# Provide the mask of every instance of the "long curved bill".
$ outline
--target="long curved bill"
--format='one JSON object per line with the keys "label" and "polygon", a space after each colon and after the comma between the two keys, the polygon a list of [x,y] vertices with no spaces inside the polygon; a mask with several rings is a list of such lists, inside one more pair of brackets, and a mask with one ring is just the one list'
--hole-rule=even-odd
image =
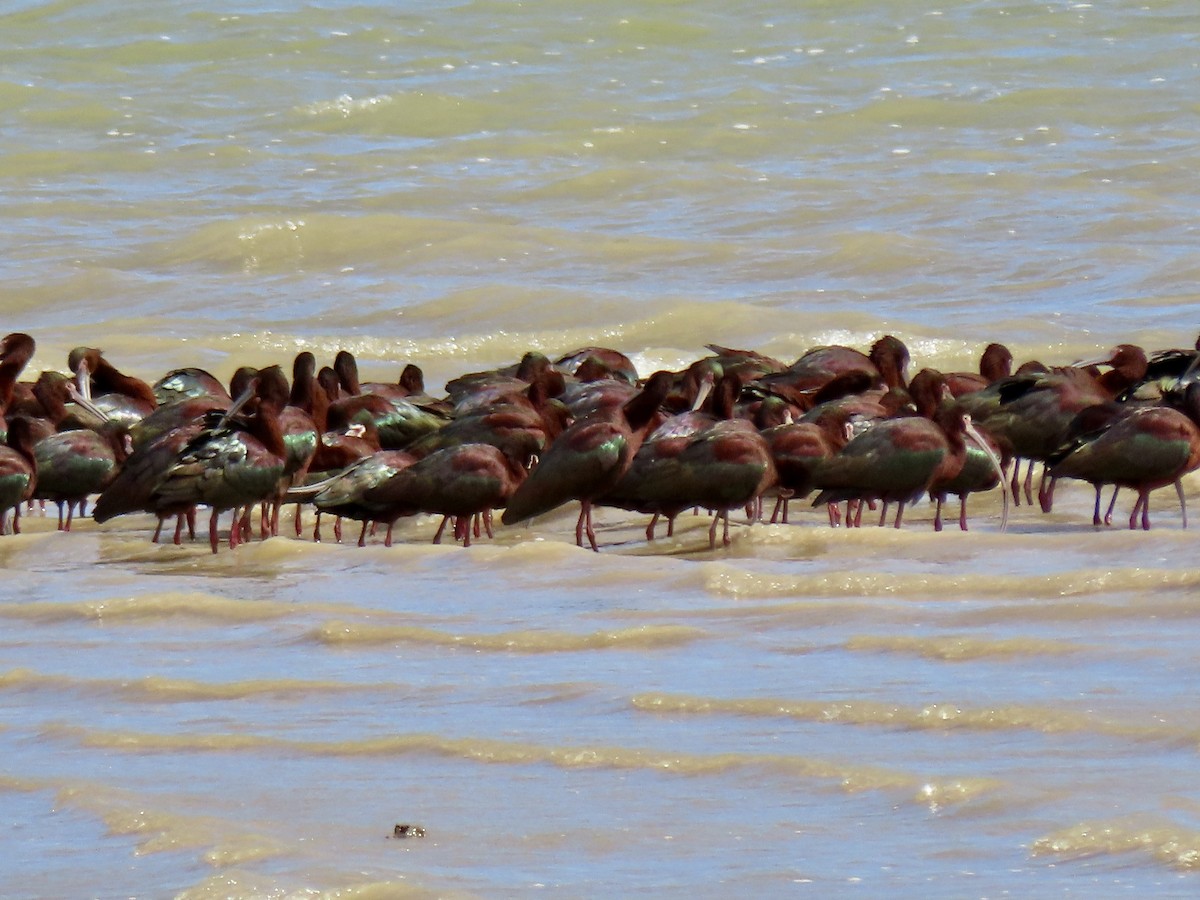
{"label": "long curved bill", "polygon": [[108,422],[108,415],[94,404],[87,396],[86,397],[74,383],[67,382],[67,392],[76,406],[86,411],[87,413],[96,418],[99,425],[103,425]]}
{"label": "long curved bill", "polygon": [[257,377],[252,379],[248,385],[239,396],[235,398],[231,406],[225,412],[220,419],[217,427],[222,428],[255,396],[259,385],[259,380]]}
{"label": "long curved bill", "polygon": [[1003,534],[1006,530],[1010,506],[1010,490],[1002,469],[1000,461],[990,446],[973,424],[970,415],[964,414],[963,418],[964,430],[971,439],[987,456],[991,462],[998,476],[1003,498],[1002,516],[1000,530]]}

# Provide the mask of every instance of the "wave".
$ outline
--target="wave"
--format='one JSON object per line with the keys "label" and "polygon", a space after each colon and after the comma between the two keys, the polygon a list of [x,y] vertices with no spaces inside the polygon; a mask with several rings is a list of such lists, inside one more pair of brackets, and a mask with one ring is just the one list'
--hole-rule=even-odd
{"label": "wave", "polygon": [[[342,682],[281,678],[217,682],[148,676],[138,679],[86,679],[40,673],[29,669],[13,669],[0,674],[0,690],[22,691],[43,689],[76,691],[91,694],[115,695],[132,702],[181,702],[238,700],[261,697],[297,699],[317,694],[339,694],[363,692],[405,690],[404,685],[381,683],[357,684]],[[438,688],[421,688],[422,695],[427,695]]]}
{"label": "wave", "polygon": [[1003,785],[997,779],[969,777],[924,778],[900,770],[796,755],[741,753],[698,754],[607,746],[551,746],[477,738],[453,738],[430,734],[404,734],[331,742],[303,741],[248,734],[160,734],[126,731],[102,731],[55,724],[42,730],[49,739],[72,740],[86,747],[132,753],[233,752],[279,752],[324,757],[401,756],[418,753],[488,764],[515,765],[547,764],[562,769],[604,769],[652,771],[685,776],[717,775],[748,770],[773,773],[784,778],[833,783],[847,793],[882,791],[906,795],[913,803],[933,807],[962,803],[1001,792]]}
{"label": "wave", "polygon": [[456,647],[496,652],[536,653],[575,652],[586,650],[645,649],[685,645],[704,638],[707,633],[698,628],[669,625],[648,626],[580,634],[549,630],[526,630],[484,634],[463,634],[418,627],[356,624],[344,621],[330,621],[311,632],[310,637],[320,643],[330,645],[357,645],[406,643],[430,646]]}
{"label": "wave", "polygon": [[1066,860],[1075,860],[1100,856],[1123,856],[1133,854],[1147,857],[1172,869],[1190,871],[1200,870],[1200,832],[1156,817],[1148,817],[1084,822],[1060,829],[1037,839],[1031,846],[1031,854],[1036,858],[1054,857]]}
{"label": "wave", "polygon": [[1118,721],[1067,709],[1018,705],[977,708],[964,707],[952,702],[937,703],[919,707],[908,707],[868,700],[796,700],[772,698],[746,698],[726,699],[678,694],[648,693],[633,697],[630,702],[636,710],[673,715],[734,715],[761,718],[785,718],[808,722],[883,727],[915,731],[1032,731],[1047,734],[1072,733],[1094,733],[1136,741],[1167,742],[1182,746],[1200,745],[1200,729],[1192,727],[1170,727],[1159,721],[1149,722]]}

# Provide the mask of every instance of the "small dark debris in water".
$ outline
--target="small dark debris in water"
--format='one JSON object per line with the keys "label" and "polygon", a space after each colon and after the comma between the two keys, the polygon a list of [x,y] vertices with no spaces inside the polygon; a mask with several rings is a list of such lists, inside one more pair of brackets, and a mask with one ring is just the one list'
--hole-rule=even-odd
{"label": "small dark debris in water", "polygon": [[408,824],[395,824],[392,837],[397,839],[420,838],[425,837],[426,833],[425,829],[421,826]]}

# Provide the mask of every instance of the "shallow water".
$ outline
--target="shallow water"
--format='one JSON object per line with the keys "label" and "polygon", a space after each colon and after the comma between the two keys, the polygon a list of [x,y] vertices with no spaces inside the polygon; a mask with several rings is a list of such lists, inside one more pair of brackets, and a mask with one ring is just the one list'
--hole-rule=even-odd
{"label": "shallow water", "polygon": [[[1200,862],[1195,541],[1168,491],[1155,496],[1150,534],[1091,528],[1091,490],[1065,484],[1051,516],[1019,507],[1002,535],[996,498],[973,499],[972,532],[931,532],[925,505],[906,515],[906,529],[831,530],[809,511],[787,526],[735,525],[732,547],[709,552],[706,520],[683,518],[674,539],[646,543],[643,520],[603,512],[600,555],[574,548],[570,508],[466,549],[428,544],[437,522],[409,521],[392,549],[271,539],[213,557],[203,545],[151,546],[147,516],[57,534],[50,516],[1,541],[0,786],[13,825],[0,852],[1,897],[183,897],[610,896],[640,891],[658,896],[1195,896]],[[1068,363],[1128,339],[1152,349],[1192,345],[1198,329],[1196,68],[1190,3],[1112,10],[1097,5],[672,3],[319,3],[302,7],[6,2],[0,14],[0,310],[39,341],[31,372],[62,367],[71,346],[97,344],[121,367],[151,380],[175,365],[204,365],[226,379],[235,367],[353,349],[367,379],[392,380],[406,361],[423,366],[431,389],[464,372],[600,342],[630,352],[642,372],[687,364],[714,341],[791,359],[812,345],[900,335],[919,366],[970,369],[988,340],[1004,340],[1018,357]],[[389,838],[398,822],[424,826],[425,838]]]}

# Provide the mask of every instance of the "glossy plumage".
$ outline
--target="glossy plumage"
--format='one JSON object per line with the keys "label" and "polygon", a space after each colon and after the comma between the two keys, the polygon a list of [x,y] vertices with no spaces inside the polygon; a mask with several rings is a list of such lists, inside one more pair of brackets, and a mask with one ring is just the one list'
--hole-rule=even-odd
{"label": "glossy plumage", "polygon": [[[1109,417],[1106,425],[1080,437],[1066,454],[1051,466],[1050,473],[1053,478],[1071,478],[1087,481],[1098,489],[1103,485],[1133,488],[1139,495],[1131,514],[1128,527],[1149,529],[1149,496],[1152,491],[1168,485],[1176,485],[1181,504],[1183,524],[1186,528],[1186,508],[1180,479],[1200,466],[1200,382],[1187,387],[1185,412],[1166,407],[1135,408]],[[1100,518],[1098,501],[1095,518]]]}
{"label": "glossy plumage", "polygon": [[53,501],[58,506],[58,526],[60,530],[70,531],[76,506],[83,513],[87,498],[102,491],[112,482],[127,454],[127,449],[111,438],[87,429],[77,429],[51,435],[37,442],[34,448],[38,472],[38,482],[33,498]]}
{"label": "glossy plumage", "polygon": [[[188,443],[175,459],[151,493],[151,501],[158,513],[176,513],[202,503],[210,508],[210,545],[214,553],[218,551],[217,523],[221,512],[255,504],[274,496],[286,467],[286,447],[280,430],[279,414],[288,397],[287,386],[276,366],[259,372],[257,406],[246,418],[225,419],[215,427],[205,429]],[[235,547],[240,541],[240,529],[236,520],[230,532],[230,544]]]}
{"label": "glossy plumage", "polygon": [[[361,547],[365,542],[366,529],[372,521],[386,521],[387,504],[366,499],[367,492],[383,484],[416,462],[417,458],[406,451],[380,450],[360,458],[342,471],[321,482],[288,491],[288,499],[310,499],[319,514],[335,515],[338,519],[347,518],[362,522],[362,529],[358,542]],[[314,541],[321,541],[319,516],[314,532]],[[340,524],[335,526],[335,537],[340,540]]]}
{"label": "glossy plumage", "polygon": [[455,519],[454,537],[470,546],[473,522],[478,516],[484,523],[490,535],[491,510],[504,507],[519,485],[525,480],[529,466],[536,456],[537,445],[530,434],[523,452],[518,448],[508,454],[492,444],[468,443],[439,450],[397,473],[382,484],[365,492],[364,498],[367,502],[384,506],[386,511],[377,517],[389,525],[385,543],[390,546],[393,524],[399,517],[421,513],[437,514],[444,518],[432,542],[438,543],[448,519]]}
{"label": "glossy plumage", "polygon": [[20,506],[31,498],[37,486],[37,467],[33,441],[28,420],[17,418],[9,423],[5,444],[0,446],[0,535],[7,532],[9,512],[13,512],[12,530],[15,534],[20,531]]}
{"label": "glossy plumage", "polygon": [[881,421],[854,438],[835,456],[818,467],[814,480],[821,491],[812,506],[839,501],[881,501],[886,504],[898,503],[895,526],[901,527],[904,506],[927,492],[935,480],[953,478],[962,467],[965,454],[961,414],[955,413],[938,422],[919,416],[907,416]]}
{"label": "glossy plumage", "polygon": [[530,475],[514,493],[502,518],[503,524],[513,524],[547,512],[571,500],[581,500],[581,509],[576,528],[576,543],[582,547],[585,532],[593,550],[598,550],[591,518],[592,503],[615,486],[628,468],[672,382],[670,372],[656,372],[642,391],[613,412],[601,411],[571,425],[548,449]]}
{"label": "glossy plumage", "polygon": [[27,334],[16,332],[6,335],[0,342],[0,440],[7,432],[6,417],[12,411],[18,379],[35,351],[36,344],[33,338]]}

